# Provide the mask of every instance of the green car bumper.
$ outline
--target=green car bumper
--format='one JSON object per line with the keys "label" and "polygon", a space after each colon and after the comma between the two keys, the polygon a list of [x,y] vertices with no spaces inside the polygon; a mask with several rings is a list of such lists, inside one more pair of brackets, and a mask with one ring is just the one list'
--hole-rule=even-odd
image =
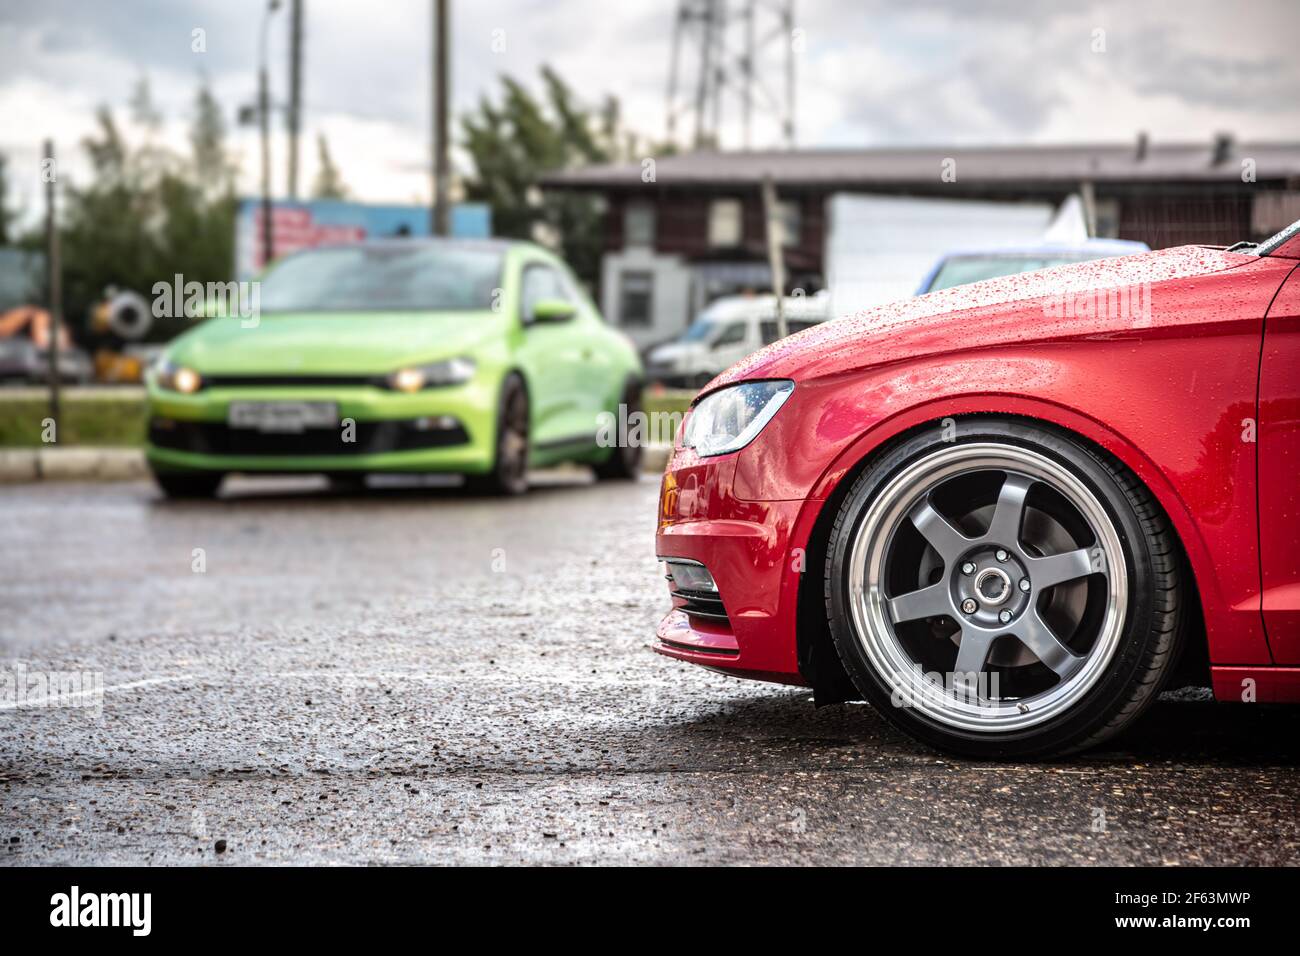
{"label": "green car bumper", "polygon": [[[148,394],[149,434],[145,457],[156,472],[434,472],[485,473],[493,466],[498,395],[490,383],[477,379],[466,384],[402,394],[371,386],[212,387],[187,395],[151,387]],[[267,432],[229,425],[231,402],[252,403],[310,402],[331,404],[337,411],[337,425],[290,432]]]}

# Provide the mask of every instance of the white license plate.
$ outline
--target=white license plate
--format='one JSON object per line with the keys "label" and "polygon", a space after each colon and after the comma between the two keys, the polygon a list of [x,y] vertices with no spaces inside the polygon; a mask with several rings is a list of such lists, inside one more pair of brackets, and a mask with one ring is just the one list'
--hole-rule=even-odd
{"label": "white license plate", "polygon": [[330,402],[300,401],[257,402],[237,401],[229,403],[227,421],[229,427],[249,429],[269,433],[299,433],[309,428],[332,428],[338,425],[337,404]]}

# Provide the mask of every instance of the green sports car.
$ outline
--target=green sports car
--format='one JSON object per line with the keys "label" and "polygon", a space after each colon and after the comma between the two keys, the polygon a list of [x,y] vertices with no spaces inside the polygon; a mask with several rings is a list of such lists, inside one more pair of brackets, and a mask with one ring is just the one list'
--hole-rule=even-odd
{"label": "green sports car", "polygon": [[631,341],[608,327],[562,261],[540,247],[525,242],[402,239],[317,248],[288,256],[262,276],[257,314],[211,317],[175,340],[147,376],[149,419],[147,458],[159,485],[169,497],[214,496],[227,473],[324,473],[337,478],[384,472],[447,472],[463,474],[476,491],[515,495],[527,489],[527,467],[572,461],[590,464],[601,478],[631,478],[638,472],[640,448],[600,441],[602,416],[639,410],[642,369]]}

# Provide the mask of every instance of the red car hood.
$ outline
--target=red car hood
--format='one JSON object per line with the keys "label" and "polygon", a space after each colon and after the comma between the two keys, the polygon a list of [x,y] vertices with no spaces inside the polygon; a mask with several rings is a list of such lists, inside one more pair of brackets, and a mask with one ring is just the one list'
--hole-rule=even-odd
{"label": "red car hood", "polygon": [[1181,310],[1160,310],[1162,283],[1206,275],[1251,262],[1256,257],[1203,246],[1186,246],[1148,253],[1091,261],[983,281],[888,304],[813,327],[760,350],[716,377],[703,391],[746,379],[779,378],[802,380],[919,357],[1017,343],[1106,337],[1140,328],[1158,328],[1183,322]]}

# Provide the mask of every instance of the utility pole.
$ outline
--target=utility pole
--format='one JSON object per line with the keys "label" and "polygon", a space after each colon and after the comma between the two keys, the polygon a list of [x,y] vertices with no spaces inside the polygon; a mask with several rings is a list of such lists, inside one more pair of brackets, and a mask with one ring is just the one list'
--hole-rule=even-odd
{"label": "utility pole", "polygon": [[1094,183],[1090,180],[1085,180],[1080,183],[1079,193],[1081,198],[1087,234],[1089,238],[1096,237],[1096,203]]}
{"label": "utility pole", "polygon": [[712,115],[710,126],[714,133],[711,148],[716,149],[720,147],[723,90],[727,82],[729,65],[725,61],[727,28],[726,3],[722,0],[715,0],[710,17],[711,32],[714,39],[712,46],[716,47],[713,66],[711,111]]}
{"label": "utility pole", "polygon": [[259,68],[259,120],[260,126],[262,175],[261,180],[261,193],[263,266],[269,265],[274,257],[270,171],[271,157],[269,131],[269,115],[270,111],[268,73],[265,63]]}
{"label": "utility pole", "polygon": [[784,224],[780,216],[780,209],[773,180],[769,172],[764,177],[762,185],[762,196],[765,215],[767,247],[776,309],[777,332],[779,340],[785,338],[788,332],[784,308],[785,271],[784,266]]}
{"label": "utility pole", "polygon": [[56,218],[56,180],[57,176],[53,140],[46,139],[44,146],[44,175],[46,182],[46,243],[48,294],[48,308],[50,319],[49,332],[50,338],[48,352],[50,380],[49,413],[54,425],[54,435],[57,442],[60,414],[59,340],[62,329],[62,301],[60,247]]}
{"label": "utility pole", "polygon": [[743,130],[743,148],[749,151],[751,144],[755,45],[755,0],[748,0],[743,13],[745,28],[744,52],[742,62]]}
{"label": "utility pole", "polygon": [[280,0],[268,0],[261,27],[260,44],[258,108],[261,142],[262,181],[261,192],[263,267],[269,265],[274,258],[271,191],[270,99],[267,57],[267,36],[270,18],[280,5]]}
{"label": "utility pole", "polygon": [[707,136],[707,119],[706,112],[710,99],[711,82],[713,77],[712,55],[715,41],[714,18],[714,0],[703,0],[703,4],[696,16],[701,20],[702,37],[700,47],[701,60],[699,69],[695,105],[695,117],[694,148],[701,149]]}
{"label": "utility pole", "polygon": [[683,21],[689,16],[685,7],[679,7],[675,19],[671,44],[670,65],[665,113],[666,125],[666,142],[672,144],[676,142],[676,117],[677,89],[681,39],[683,28]]}
{"label": "utility pole", "polygon": [[784,10],[786,66],[786,107],[783,122],[783,130],[787,148],[792,150],[795,145],[796,89],[795,81],[794,16],[794,0],[789,0]]}
{"label": "utility pole", "polygon": [[289,199],[298,200],[299,136],[301,125],[302,28],[303,14],[303,0],[291,0],[290,59],[290,98],[287,116],[287,125],[289,140],[287,191]]}
{"label": "utility pole", "polygon": [[432,133],[433,165],[433,207],[431,215],[432,233],[436,236],[447,236],[450,231],[450,214],[448,194],[449,178],[448,107],[448,19],[447,0],[433,0],[433,126]]}

